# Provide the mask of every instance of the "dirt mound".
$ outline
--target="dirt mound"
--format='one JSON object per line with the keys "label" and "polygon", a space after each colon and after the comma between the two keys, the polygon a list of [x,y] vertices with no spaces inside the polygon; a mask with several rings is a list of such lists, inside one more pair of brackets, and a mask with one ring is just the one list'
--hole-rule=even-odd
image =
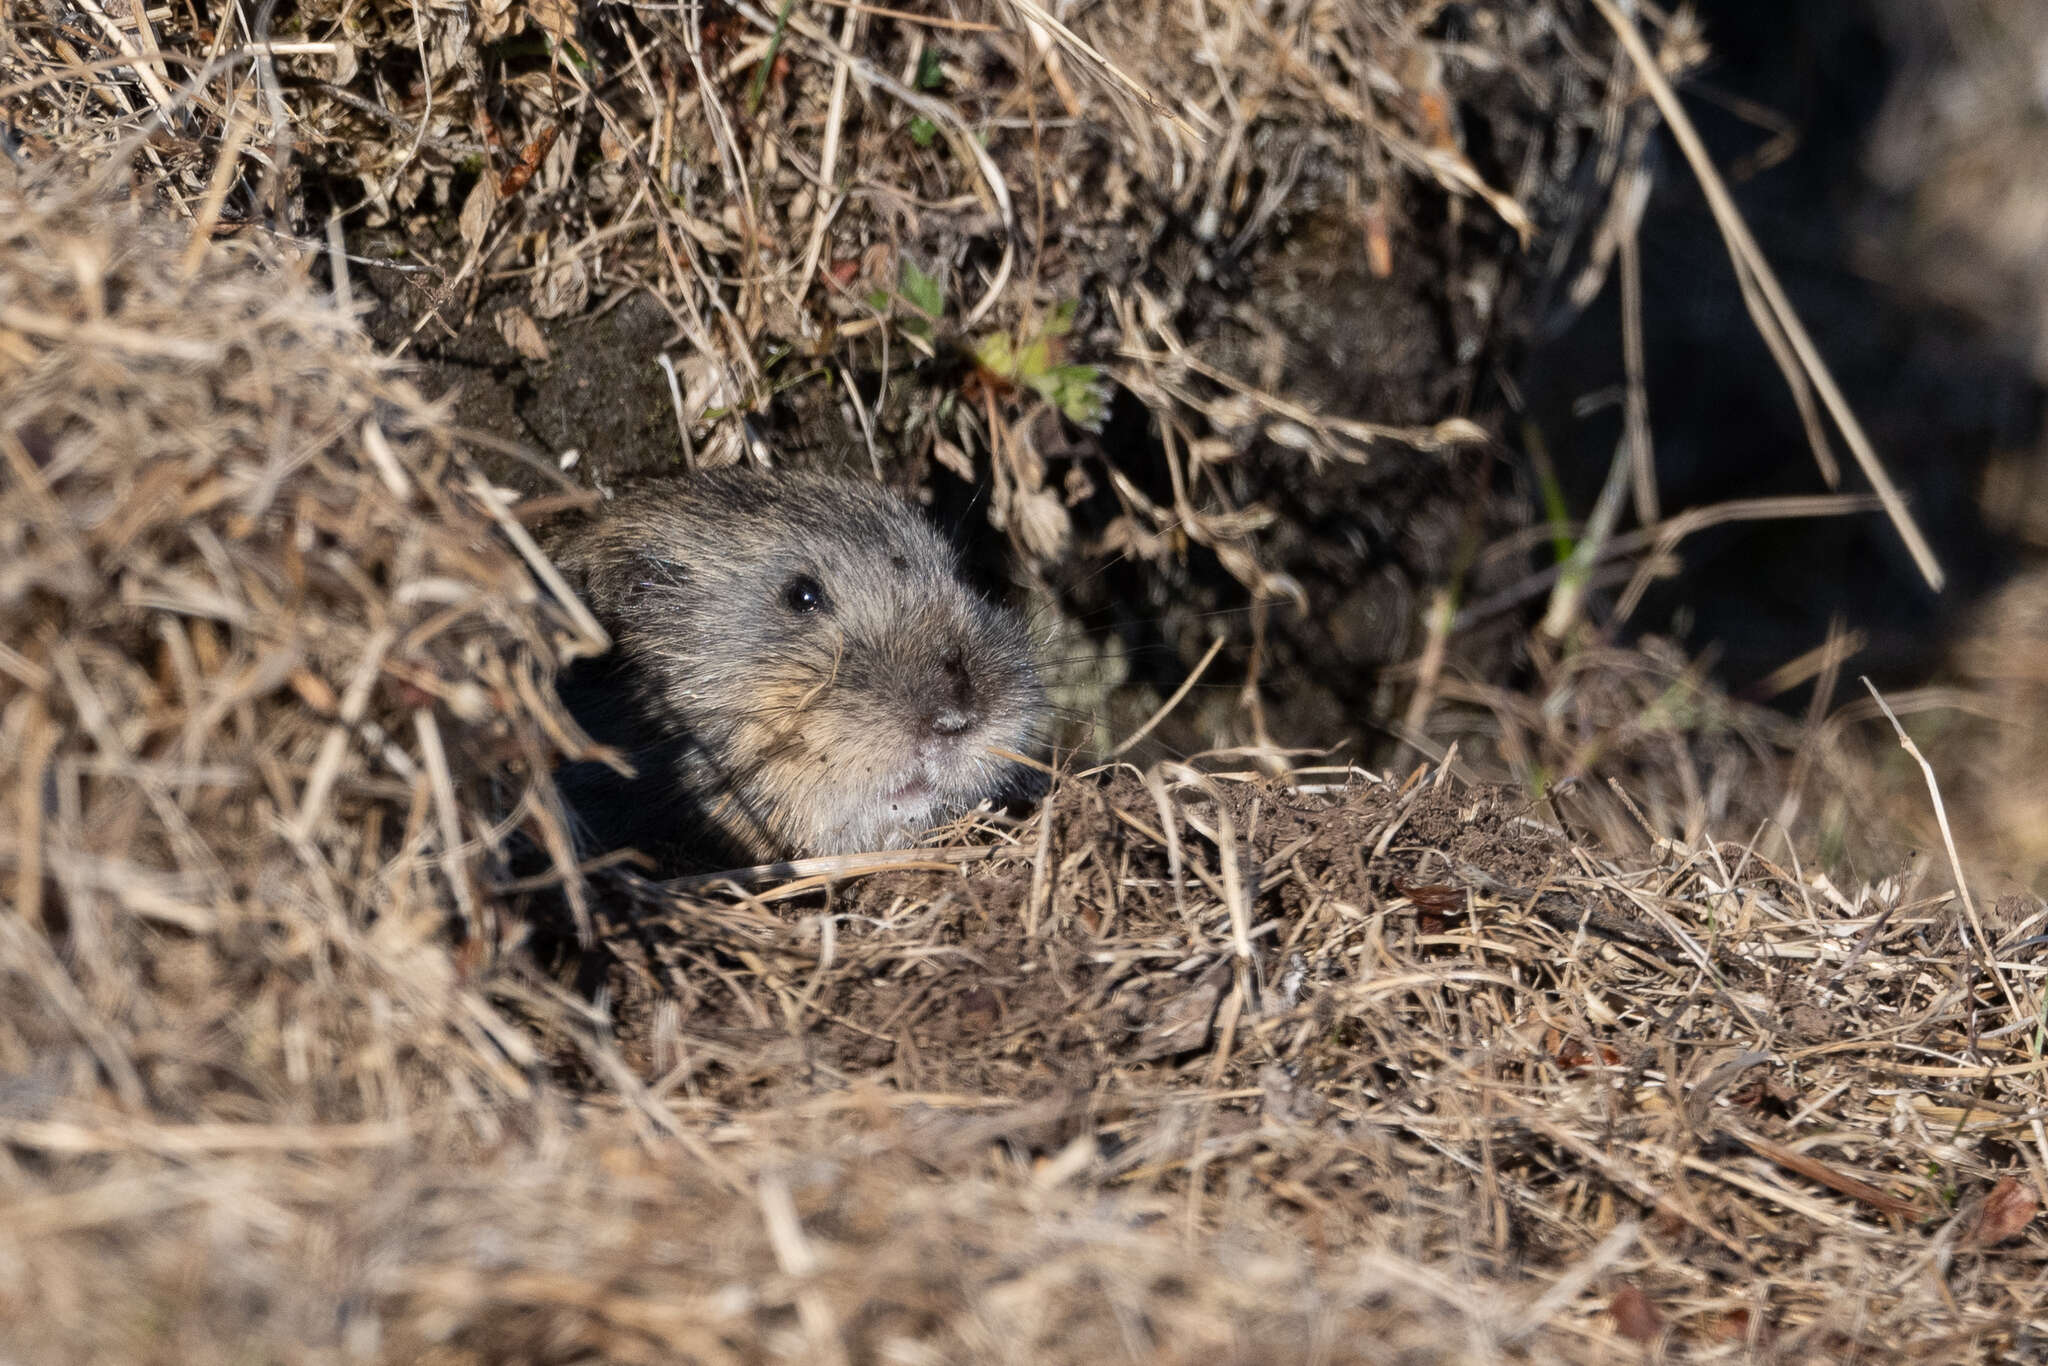
{"label": "dirt mound", "polygon": [[1395,785],[1343,770],[1275,779],[1177,766],[1066,778],[1033,823],[749,893],[688,892],[600,874],[587,950],[565,935],[548,971],[514,951],[501,853],[515,828],[547,842],[545,663],[577,635],[571,611],[537,588],[454,435],[291,269],[224,251],[78,192],[8,201],[0,286],[7,562],[0,840],[14,899],[0,925],[0,1140],[0,1336],[30,1360],[873,1360],[1635,1360],[1645,1342],[1908,1361],[2004,1351],[2034,1312],[1998,1245],[2029,1221],[2036,1077],[2011,993],[2038,914],[2001,908],[1986,967],[1949,899],[1842,901],[1734,846],[1668,846],[1616,865],[1536,819],[1524,798],[1465,789],[1437,770]]}
{"label": "dirt mound", "polygon": [[[1630,79],[1574,6],[1207,7],[927,16],[859,7],[568,7],[534,4],[24,11],[0,41],[10,112],[31,128],[0,177],[0,1219],[0,1354],[36,1361],[566,1362],[2028,1360],[2045,1339],[2038,901],[1976,905],[1905,875],[1856,887],[1746,837],[1803,746],[1702,688],[1690,660],[1610,656],[1585,636],[1528,640],[1543,697],[1504,688],[1492,664],[1520,643],[1518,539],[1483,554],[1496,471],[1463,414],[1467,380],[1520,319],[1517,220],[1569,221],[1639,124]],[[1462,709],[1461,733],[1549,783],[1529,794],[1466,781],[1471,751],[1406,775],[1305,767],[1275,746],[1062,776],[1035,817],[979,823],[930,848],[663,887],[602,867],[562,886],[550,670],[595,640],[517,520],[574,499],[550,457],[607,414],[634,470],[737,453],[749,404],[779,437],[836,420],[849,459],[990,517],[1066,603],[1110,607],[1105,674],[1141,682],[1127,736],[1223,633],[1222,666],[1300,672],[1297,717],[1398,717],[1404,688]],[[376,286],[392,346],[415,336],[563,426],[461,430],[359,335],[346,304]],[[1167,715],[1183,747],[1269,728],[1236,682]],[[550,367],[607,326],[624,385]],[[1251,586],[1269,608],[1301,586],[1311,609],[1291,635],[1237,606]],[[1852,808],[1869,794],[1821,764],[1801,779]],[[96,187],[15,180],[58,163],[98,166]],[[1464,591],[1490,651],[1450,649]],[[506,506],[483,474],[548,494]],[[643,363],[673,345],[676,389]]]}
{"label": "dirt mound", "polygon": [[[184,1161],[268,1146],[353,1149],[401,1144],[421,1111],[531,1100],[530,1049],[478,982],[515,926],[498,917],[491,892],[515,835],[539,849],[558,843],[547,776],[558,748],[547,679],[558,649],[595,644],[535,583],[443,419],[294,268],[217,246],[79,185],[0,190],[0,855],[10,901],[0,927],[9,1195],[18,1212],[99,1199],[117,1221],[208,1203]],[[18,1263],[10,1301],[98,1313],[104,1301],[40,1254]],[[103,1327],[116,1336],[142,1327],[115,1314]]]}

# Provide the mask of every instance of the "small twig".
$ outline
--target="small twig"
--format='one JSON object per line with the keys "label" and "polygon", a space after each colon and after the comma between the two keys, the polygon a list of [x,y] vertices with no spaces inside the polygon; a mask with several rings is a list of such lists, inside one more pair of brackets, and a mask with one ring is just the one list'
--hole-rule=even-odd
{"label": "small twig", "polygon": [[306,783],[298,812],[288,824],[293,839],[310,841],[326,814],[327,801],[345,759],[347,738],[362,722],[385,658],[397,638],[397,630],[387,625],[369,639],[327,730]]}
{"label": "small twig", "polygon": [[665,351],[656,356],[656,363],[663,372],[670,392],[674,413],[683,450],[685,467],[693,470],[696,466],[694,447],[685,410],[684,397],[673,361]]}
{"label": "small twig", "polygon": [[1203,657],[1176,690],[1145,722],[1111,750],[1109,758],[1113,760],[1120,758],[1149,734],[1179,705],[1198,682],[1225,644],[1225,637],[1218,636]]}
{"label": "small twig", "polygon": [[153,33],[138,15],[142,40],[132,35],[101,7],[99,0],[78,0],[79,8],[107,37],[114,47],[135,60],[133,64],[137,77],[155,103],[162,117],[168,120],[177,103],[159,73],[164,71],[161,54],[157,52]]}
{"label": "small twig", "polygon": [[836,367],[841,381],[857,419],[876,480],[882,482],[884,475],[880,454],[876,442],[873,424],[866,406],[861,399],[851,374],[844,366]]}
{"label": "small twig", "polygon": [[254,120],[238,110],[230,121],[207,186],[196,212],[191,236],[178,264],[179,277],[188,282],[196,275],[209,247],[244,147],[254,128]]}
{"label": "small twig", "polygon": [[1063,46],[1085,58],[1086,62],[1124,88],[1144,104],[1156,115],[1166,120],[1186,134],[1198,145],[1205,141],[1204,137],[1148,89],[1056,17],[1035,0],[1010,0],[1011,4],[1027,18],[1028,22],[1040,27],[1057,38]]}
{"label": "small twig", "polygon": [[510,513],[502,497],[480,474],[472,474],[469,481],[471,493],[502,530],[529,567],[556,598],[582,634],[582,639],[570,656],[601,654],[612,646],[609,634],[589,611],[527,530]]}
{"label": "small twig", "polygon": [[1643,317],[1643,293],[1639,231],[1631,231],[1620,243],[1619,256],[1623,329],[1623,353],[1626,387],[1624,406],[1625,440],[1631,463],[1636,518],[1640,525],[1652,525],[1661,518],[1655,467],[1654,446],[1649,414]]}
{"label": "small twig", "polygon": [[1764,1159],[1890,1216],[1912,1221],[1924,1220],[1931,1212],[1916,1203],[1896,1197],[1811,1157],[1732,1123],[1724,1123],[1720,1130]]}
{"label": "small twig", "polygon": [[[409,165],[417,156],[427,130],[432,124],[434,109],[434,84],[427,46],[429,27],[417,0],[413,0],[412,6],[419,56],[423,105],[412,144],[400,166]],[[268,40],[267,24],[256,36],[260,40]],[[275,0],[265,0],[267,16],[269,6]]]}
{"label": "small twig", "polygon": [[431,707],[420,707],[412,714],[423,761],[428,774],[442,848],[440,861],[470,937],[481,937],[483,923],[463,860],[464,846],[461,828],[463,805],[458,799],[439,726]]}
{"label": "small twig", "polygon": [[[850,61],[835,58],[832,82],[824,124],[824,139],[820,155],[816,209],[809,240],[791,297],[800,307],[817,268],[829,227],[838,206],[844,200],[835,198],[834,186],[845,114],[847,94],[852,69]],[[848,7],[840,29],[839,44],[846,54],[851,55],[861,12],[858,8]]]}
{"label": "small twig", "polygon": [[[1886,700],[1866,675],[1861,681],[1891,724],[1902,746],[1920,767],[1929,791],[1938,826],[1970,927],[1976,935],[1975,951],[1982,959],[1983,967],[1999,988],[2016,1020],[2029,1018],[1991,950],[1992,942],[1981,920],[1963,870],[1934,770],[1903,726]],[[2030,1053],[2037,1059],[2042,1056],[2042,1036],[2038,1031],[2030,1043]],[[2044,1005],[2048,1005],[2048,995],[2044,995]]]}
{"label": "small twig", "polygon": [[[1985,946],[1990,942],[1983,929],[1956,848],[1935,773],[1886,700],[1866,675],[1859,677],[1885,717],[1890,722],[1901,745],[1920,767],[1929,790],[1937,821],[1961,898],[1970,921]],[[1996,964],[1991,964],[1993,971],[1996,976]]]}
{"label": "small twig", "polygon": [[993,846],[921,849],[793,859],[671,879],[651,884],[663,891],[680,894],[699,892],[727,884],[743,886],[763,882],[808,879],[831,880],[936,864],[945,865],[977,862],[999,852]]}
{"label": "small twig", "polygon": [[[287,170],[294,146],[292,131],[293,117],[283,98],[274,61],[267,50],[271,24],[277,0],[263,0],[250,36],[255,49],[254,62],[260,90],[264,97],[272,123],[272,142],[270,163],[266,170],[263,200],[267,203],[272,221],[281,225],[288,223],[285,202],[289,184]],[[424,49],[424,21],[419,19],[422,45],[422,70],[426,69]],[[427,115],[422,118],[431,117],[431,87],[429,83]]]}
{"label": "small twig", "polygon": [[816,0],[820,4],[848,9],[863,14],[909,24],[960,32],[1001,33],[1005,31],[1000,25],[949,17],[919,14],[900,9],[860,3],[855,0]]}

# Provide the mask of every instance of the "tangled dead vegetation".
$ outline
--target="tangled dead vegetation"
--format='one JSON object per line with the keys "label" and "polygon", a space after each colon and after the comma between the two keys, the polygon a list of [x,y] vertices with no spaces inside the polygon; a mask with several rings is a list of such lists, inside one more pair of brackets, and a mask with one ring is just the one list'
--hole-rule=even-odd
{"label": "tangled dead vegetation", "polygon": [[[512,838],[561,848],[547,777],[563,736],[546,700],[556,653],[595,646],[576,611],[550,601],[496,527],[488,488],[472,477],[441,416],[289,267],[205,241],[78,185],[0,191],[0,769],[0,859],[9,899],[0,927],[8,1009],[0,1022],[13,1202],[87,1189],[136,1192],[135,1210],[188,1207],[187,1174],[174,1154],[301,1132],[345,1150],[401,1142],[415,1107],[489,1107],[533,1093],[520,1064],[533,1053],[476,979],[507,929],[491,904]],[[63,1303],[68,1282],[31,1255],[7,1294],[15,1306]]]}
{"label": "tangled dead vegetation", "polygon": [[[1483,365],[1517,344],[1550,287],[1527,243],[1548,229],[1584,291],[1606,271],[1614,243],[1589,225],[1653,118],[1597,17],[1577,5],[1092,6],[1070,14],[1019,0],[945,6],[560,4],[200,3],[147,22],[28,1],[0,35],[0,80],[13,99],[25,162],[74,157],[120,167],[211,232],[321,244],[332,220],[380,339],[462,379],[462,422],[577,460],[590,485],[738,456],[752,411],[786,459],[871,469],[991,528],[1107,658],[1082,699],[1090,712],[1155,707],[1222,635],[1217,676],[1262,676],[1273,705],[1255,718],[1217,708],[1160,736],[1181,753],[1223,743],[1327,744],[1347,736],[1369,756],[1392,745],[1357,717],[1400,713],[1415,681],[1388,673],[1414,653],[1427,607],[1500,589],[1513,560],[1472,568],[1470,549],[1524,518],[1475,401]],[[1514,650],[1512,624],[1496,618],[1446,644],[1491,677]],[[1684,16],[1660,24],[1659,50],[1681,67],[1698,44]],[[502,461],[493,474],[530,489],[546,482]]]}
{"label": "tangled dead vegetation", "polygon": [[[942,15],[543,4],[428,7],[17,8],[0,25],[16,165],[97,169],[0,190],[0,1212],[0,1354],[32,1361],[553,1362],[2032,1360],[2048,1341],[2039,901],[1962,902],[1914,866],[1865,887],[1819,876],[1751,824],[1793,794],[1853,808],[1864,795],[1806,736],[1716,698],[1685,659],[1577,648],[1533,665],[1550,694],[1532,704],[1450,638],[1460,591],[1513,592],[1466,570],[1497,512],[1458,405],[1480,353],[1519,323],[1517,227],[1569,219],[1578,156],[1614,169],[1640,122],[1624,74],[1560,6],[1491,6],[1454,34],[1439,6],[1095,8],[1066,26],[1032,3]],[[1200,608],[1217,581],[1310,600],[1302,636],[1237,617],[1224,662],[1343,678],[1304,707],[1471,717],[1465,753],[1405,776],[1294,768],[1276,747],[1062,778],[1033,822],[746,886],[562,878],[549,767],[574,744],[548,701],[555,662],[598,643],[494,490],[519,456],[450,420],[354,330],[346,301],[374,288],[410,301],[397,342],[482,327],[501,342],[486,387],[547,386],[572,314],[659,297],[662,332],[695,352],[635,422],[705,459],[732,454],[742,404],[845,409],[856,457],[904,483],[993,480],[1003,529],[1056,586],[1083,546],[1138,567],[1096,592]],[[1161,438],[1139,461],[1047,418],[1111,378],[1152,410]],[[1506,766],[1568,780],[1539,796],[1465,781],[1483,741]],[[1164,629],[1181,682],[1212,638],[1197,611]],[[1317,353],[1382,360],[1370,393],[1303,362]],[[1387,332],[1313,332],[1337,291]],[[334,209],[367,235],[295,254]],[[1312,533],[1370,499],[1357,546]],[[1192,698],[1196,737],[1242,734]],[[109,202],[135,182],[171,216]],[[1340,271],[1317,244],[1363,243]],[[1484,139],[1451,117],[1490,108]]]}
{"label": "tangled dead vegetation", "polygon": [[[1650,777],[1639,797],[1657,829],[1695,837],[1798,815],[1797,839],[1847,819],[1791,797],[1814,769],[1806,736],[1709,695],[1692,662],[1605,648],[1596,629],[1574,631],[1561,677],[1532,652],[1522,614],[1534,601],[1587,627],[1586,591],[1531,565],[1545,537],[1584,544],[1591,578],[1641,586],[1704,519],[1694,510],[1615,536],[1613,527],[1528,526],[1537,494],[1503,449],[1486,377],[1534,331],[1597,295],[1630,237],[1655,111],[1595,6],[1523,5],[1092,6],[1070,15],[1004,0],[944,8],[595,5],[196,4],[168,18],[71,17],[31,0],[0,33],[0,65],[28,164],[76,158],[134,178],[209,234],[323,248],[382,341],[454,387],[457,421],[566,461],[585,488],[739,456],[749,411],[785,463],[852,467],[918,493],[992,558],[1004,541],[1057,640],[1056,691],[1077,722],[1064,742],[1101,755],[1186,687],[1136,758],[1239,745],[1335,747],[1367,764],[1407,763],[1457,747],[1467,775],[1585,786],[1601,834],[1635,828],[1604,783]],[[1649,19],[1660,67],[1677,72],[1700,56],[1699,27],[1682,11]],[[494,481],[552,496],[562,483],[539,464],[485,451]],[[1657,703],[1673,687],[1700,704],[1682,715]],[[1864,499],[1802,501],[1867,516]]]}
{"label": "tangled dead vegetation", "polygon": [[606,873],[590,890],[592,942],[515,951],[505,842],[547,843],[548,663],[581,641],[573,612],[541,590],[471,479],[462,441],[286,265],[253,261],[77,193],[8,200],[0,282],[6,564],[0,844],[12,898],[1,923],[0,1342],[30,1360],[1168,1360],[1636,1361],[1657,1350],[1698,1359],[1996,1360],[2040,1343],[2041,1064],[2034,1051],[2038,904],[1973,911],[1893,885],[1850,897],[1712,838],[1614,860],[1536,819],[1525,798],[1464,787],[1440,769],[1392,783],[1341,770],[1271,780],[1212,764],[1070,776],[1022,829],[752,892],[664,889]]}

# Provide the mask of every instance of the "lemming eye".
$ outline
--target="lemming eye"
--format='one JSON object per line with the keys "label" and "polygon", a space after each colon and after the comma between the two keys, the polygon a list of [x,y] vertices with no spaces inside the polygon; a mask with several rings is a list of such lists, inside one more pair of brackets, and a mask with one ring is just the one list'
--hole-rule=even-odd
{"label": "lemming eye", "polygon": [[810,613],[821,610],[825,605],[825,596],[821,585],[813,578],[807,575],[800,575],[791,579],[783,588],[782,601],[791,612]]}

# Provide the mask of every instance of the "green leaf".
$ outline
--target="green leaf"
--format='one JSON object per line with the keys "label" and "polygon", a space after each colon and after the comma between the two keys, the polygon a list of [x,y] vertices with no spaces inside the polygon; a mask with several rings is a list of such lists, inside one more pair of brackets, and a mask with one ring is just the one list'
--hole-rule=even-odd
{"label": "green leaf", "polygon": [[937,127],[929,118],[920,115],[913,118],[909,126],[909,132],[913,141],[918,147],[923,148],[931,146],[937,135]]}
{"label": "green leaf", "polygon": [[1026,383],[1056,406],[1069,421],[1089,430],[1099,430],[1106,414],[1108,397],[1106,381],[1098,367],[1084,363],[1056,366],[1040,375],[1026,377]]}
{"label": "green leaf", "polygon": [[1043,329],[1046,336],[1061,337],[1071,333],[1080,302],[1076,299],[1066,299],[1057,304],[1048,318]]}
{"label": "green leaf", "polygon": [[922,271],[915,263],[906,258],[901,263],[899,288],[902,295],[909,304],[935,323],[943,317],[945,304],[943,287],[939,279]]}
{"label": "green leaf", "polygon": [[795,0],[785,0],[779,14],[768,46],[757,68],[748,90],[747,101],[750,113],[758,113],[764,98],[770,74],[783,45],[791,12],[795,6]]}
{"label": "green leaf", "polygon": [[[877,289],[867,294],[866,302],[878,312],[890,315],[902,333],[929,340],[933,337],[935,324],[942,319],[945,307],[944,288],[938,278],[923,271],[913,262],[906,258],[900,262],[898,289],[893,293]],[[893,307],[899,302],[907,307]]]}
{"label": "green leaf", "polygon": [[1050,373],[1054,367],[1050,341],[1042,334],[1028,341],[1018,355],[1016,361],[1017,375],[1029,382]]}
{"label": "green leaf", "polygon": [[569,61],[585,74],[593,71],[593,66],[580,44],[570,40],[550,41],[550,47],[566,55]]}
{"label": "green leaf", "polygon": [[942,60],[936,48],[931,46],[925,46],[920,53],[915,80],[917,88],[923,90],[934,90],[943,85],[945,79],[942,68]]}
{"label": "green leaf", "polygon": [[1018,373],[1015,353],[1009,334],[997,331],[981,339],[974,345],[974,355],[981,367],[997,377],[1007,380],[1015,380]]}

